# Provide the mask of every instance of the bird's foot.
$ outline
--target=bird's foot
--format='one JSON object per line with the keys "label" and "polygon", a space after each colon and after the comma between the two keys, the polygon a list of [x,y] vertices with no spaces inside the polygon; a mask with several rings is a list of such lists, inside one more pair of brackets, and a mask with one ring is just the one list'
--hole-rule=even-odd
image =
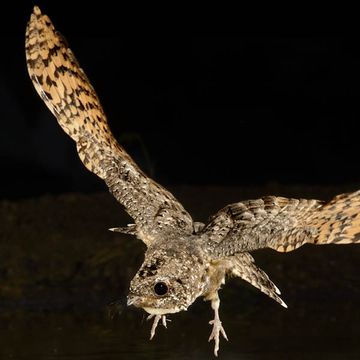
{"label": "bird's foot", "polygon": [[213,325],[212,331],[208,340],[209,342],[213,340],[214,340],[215,344],[214,351],[214,355],[217,356],[218,356],[220,333],[228,342],[228,339],[225,331],[222,325],[222,323],[218,317],[215,317],[213,321],[212,319],[209,323],[211,325]]}
{"label": "bird's foot", "polygon": [[[147,317],[147,320],[154,318],[154,319],[151,330],[150,336],[150,340],[152,340],[155,334],[157,326],[160,320],[162,321],[162,325],[166,328],[167,328],[167,322],[166,315],[158,315],[152,314]],[[168,321],[170,321],[169,319]]]}

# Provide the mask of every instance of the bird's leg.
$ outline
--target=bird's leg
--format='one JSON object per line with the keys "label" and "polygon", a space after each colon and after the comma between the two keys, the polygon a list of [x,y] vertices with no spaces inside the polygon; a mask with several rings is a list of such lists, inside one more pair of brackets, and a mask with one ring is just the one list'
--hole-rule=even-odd
{"label": "bird's leg", "polygon": [[154,319],[151,330],[150,336],[150,340],[152,340],[155,334],[157,326],[160,320],[161,320],[164,327],[166,328],[167,327],[166,320],[167,322],[166,315],[156,315],[152,314],[148,316],[147,319],[148,320],[152,319],[154,316]]}
{"label": "bird's leg", "polygon": [[219,312],[220,300],[218,295],[216,291],[216,295],[211,301],[211,306],[214,311],[215,314],[214,319],[209,322],[210,325],[213,325],[212,331],[211,333],[208,341],[214,340],[215,344],[214,351],[214,355],[216,356],[218,355],[219,345],[219,340],[220,332],[226,340],[228,340],[227,336],[220,320],[219,316]]}

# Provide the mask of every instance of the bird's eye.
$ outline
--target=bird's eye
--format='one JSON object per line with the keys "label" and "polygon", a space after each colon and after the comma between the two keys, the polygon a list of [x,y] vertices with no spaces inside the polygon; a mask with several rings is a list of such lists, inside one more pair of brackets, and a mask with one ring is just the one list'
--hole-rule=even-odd
{"label": "bird's eye", "polygon": [[168,286],[163,282],[157,282],[154,286],[154,291],[156,295],[160,296],[165,295],[168,291]]}

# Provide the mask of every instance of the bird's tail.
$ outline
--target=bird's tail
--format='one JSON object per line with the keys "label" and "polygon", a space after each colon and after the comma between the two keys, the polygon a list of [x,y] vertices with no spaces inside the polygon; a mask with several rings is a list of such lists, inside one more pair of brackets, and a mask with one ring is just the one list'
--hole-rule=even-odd
{"label": "bird's tail", "polygon": [[239,277],[246,281],[276,301],[281,305],[286,308],[288,308],[284,301],[280,298],[281,293],[275,284],[271,281],[266,273],[261,269],[255,265],[254,259],[249,253],[245,252],[232,256],[232,262],[231,274]]}

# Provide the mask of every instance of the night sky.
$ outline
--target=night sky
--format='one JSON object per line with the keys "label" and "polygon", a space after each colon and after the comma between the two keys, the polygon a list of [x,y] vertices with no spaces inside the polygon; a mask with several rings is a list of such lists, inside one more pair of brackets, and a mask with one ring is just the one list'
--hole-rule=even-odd
{"label": "night sky", "polygon": [[[112,8],[101,9],[90,5],[85,9],[65,9],[56,2],[49,4],[38,2],[43,12],[48,14],[59,31],[64,35],[98,93],[115,136],[146,172],[164,185],[185,184],[230,186],[263,185],[270,183],[331,185],[360,183],[360,125],[359,102],[360,53],[357,41],[350,37],[273,34],[175,34],[165,31],[156,33],[147,28],[121,26],[123,15],[114,24],[115,14],[109,19]],[[9,24],[1,31],[2,51],[0,70],[0,150],[2,179],[0,197],[11,199],[72,191],[89,192],[107,189],[102,182],[86,170],[78,158],[74,144],[64,133],[34,90],[26,71],[24,51],[24,36],[26,23],[33,7],[28,5],[9,13]]]}

